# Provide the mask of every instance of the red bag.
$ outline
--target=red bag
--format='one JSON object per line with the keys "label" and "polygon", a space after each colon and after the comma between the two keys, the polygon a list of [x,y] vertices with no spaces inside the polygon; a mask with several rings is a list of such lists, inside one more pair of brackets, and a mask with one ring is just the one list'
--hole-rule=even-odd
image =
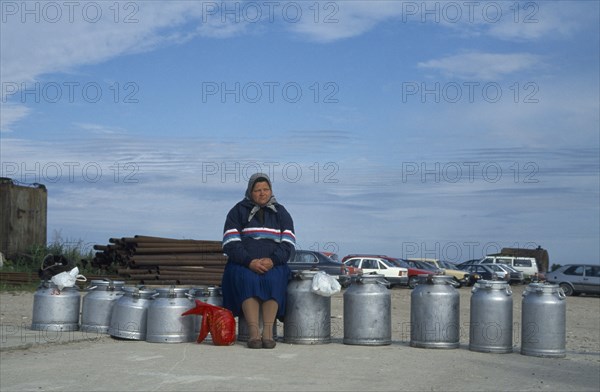
{"label": "red bag", "polygon": [[202,315],[202,323],[198,338],[196,343],[202,343],[210,331],[212,336],[213,344],[218,346],[225,345],[232,345],[236,339],[235,329],[236,325],[232,312],[227,309],[206,303],[196,299],[196,307],[183,313],[182,316],[191,315]]}

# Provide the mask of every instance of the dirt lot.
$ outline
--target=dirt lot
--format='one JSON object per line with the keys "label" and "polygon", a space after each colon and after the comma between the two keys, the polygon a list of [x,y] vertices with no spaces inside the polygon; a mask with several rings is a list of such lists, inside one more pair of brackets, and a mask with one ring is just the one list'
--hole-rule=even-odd
{"label": "dirt lot", "polygon": [[[505,354],[478,353],[468,350],[471,288],[460,288],[461,348],[448,350],[410,348],[410,289],[395,287],[392,291],[392,344],[387,346],[352,346],[343,344],[343,292],[332,297],[331,344],[313,345],[293,345],[280,342],[274,350],[249,350],[241,343],[228,348],[188,343],[166,344],[116,340],[106,335],[82,338],[78,333],[70,333],[67,339],[44,340],[27,329],[32,318],[33,292],[0,292],[1,353],[0,391],[82,389],[81,380],[87,380],[85,390],[164,390],[249,390],[264,391],[294,390],[329,391],[404,390],[473,391],[490,390],[597,391],[600,387],[600,296],[567,297],[566,358],[539,358],[519,354],[522,292],[525,286],[517,286],[513,288],[514,316],[513,353]],[[13,344],[19,334],[28,339],[26,344]],[[31,369],[28,378],[19,377],[23,368]],[[63,366],[70,366],[69,376],[62,376]],[[25,328],[16,332],[14,327]]]}
{"label": "dirt lot", "polygon": [[[600,296],[583,296],[576,297],[567,297],[567,334],[566,349],[571,352],[590,353],[600,354]],[[27,292],[2,292],[0,296],[0,323],[5,326],[29,326],[31,322],[33,303],[33,293]],[[392,296],[392,339],[395,341],[410,342],[410,298],[411,290],[403,288],[395,288],[391,290]],[[461,343],[468,345],[469,337],[469,322],[470,318],[469,305],[471,294],[471,289],[466,287],[459,289],[461,296],[460,301]],[[332,332],[332,339],[343,339],[343,292],[332,297]],[[520,330],[522,291],[527,286],[512,286],[514,311],[513,320],[515,327],[513,331],[515,347],[520,344],[519,338]]]}

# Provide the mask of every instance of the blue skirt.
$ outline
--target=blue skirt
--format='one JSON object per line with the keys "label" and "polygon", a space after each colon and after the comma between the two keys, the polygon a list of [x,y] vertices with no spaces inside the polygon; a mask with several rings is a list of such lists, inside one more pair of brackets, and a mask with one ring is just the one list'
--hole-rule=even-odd
{"label": "blue skirt", "polygon": [[231,310],[234,316],[239,316],[242,312],[242,302],[249,298],[255,297],[263,301],[274,299],[278,304],[277,318],[283,320],[285,313],[288,283],[291,278],[291,272],[287,264],[274,266],[273,268],[264,274],[257,274],[246,267],[233,262],[228,262],[225,267],[222,280],[223,307]]}

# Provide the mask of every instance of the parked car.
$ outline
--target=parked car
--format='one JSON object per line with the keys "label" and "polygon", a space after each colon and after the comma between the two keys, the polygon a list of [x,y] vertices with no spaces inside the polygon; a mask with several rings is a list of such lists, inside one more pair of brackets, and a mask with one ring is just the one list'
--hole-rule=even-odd
{"label": "parked car", "polygon": [[419,279],[419,275],[433,275],[438,271],[434,269],[425,269],[412,266],[409,262],[403,259],[394,259],[397,264],[401,267],[407,268],[408,272],[408,288],[414,289],[418,283]]}
{"label": "parked car", "polygon": [[471,279],[471,275],[469,272],[461,270],[455,265],[445,261],[436,259],[423,258],[411,259],[413,260],[422,261],[430,264],[434,266],[439,269],[443,270],[444,274],[448,275],[453,276],[456,282],[456,287],[462,287],[462,285],[472,285],[476,279]]}
{"label": "parked car", "polygon": [[334,260],[335,261],[339,261],[339,257],[338,254],[334,253],[335,252],[321,251],[322,254]]}
{"label": "parked car", "polygon": [[345,266],[361,269],[364,274],[375,273],[383,275],[388,282],[390,288],[396,285],[408,285],[408,269],[397,265],[393,258],[386,256],[376,255],[378,256],[368,255],[350,255],[343,258]]}
{"label": "parked car", "polygon": [[519,271],[510,266],[506,264],[492,264],[494,265],[505,270],[509,275],[507,281],[511,284],[523,284],[524,282],[524,275],[522,271]]}
{"label": "parked car", "polygon": [[504,275],[506,275],[506,272],[499,273],[498,271],[494,271],[489,265],[477,264],[466,264],[460,265],[460,269],[469,272],[473,276],[477,277],[475,281],[482,280],[504,280]]}
{"label": "parked car", "polygon": [[519,271],[523,272],[525,281],[535,281],[542,280],[538,268],[535,258],[531,257],[521,257],[497,255],[488,255],[480,260],[478,264],[491,264],[496,263],[508,265]]}
{"label": "parked car", "polygon": [[508,271],[501,267],[501,264],[485,264],[485,266],[491,269],[496,275],[498,280],[503,280],[508,282],[509,280],[510,275]]}
{"label": "parked car", "polygon": [[348,268],[342,263],[326,256],[320,252],[307,250],[296,250],[294,255],[288,260],[288,265],[293,272],[296,272],[304,270],[314,270],[323,271],[337,279],[343,287],[347,287],[350,283],[350,277]]}
{"label": "parked car", "polygon": [[432,264],[417,260],[411,259],[401,259],[409,265],[414,268],[417,268],[423,270],[429,271],[429,273],[433,273],[437,275],[441,275],[444,274],[444,273],[443,269],[438,268]]}
{"label": "parked car", "polygon": [[547,272],[546,277],[548,282],[558,284],[563,290],[567,296],[578,295],[582,293],[593,294],[600,294],[600,265],[580,264],[571,264],[569,265],[565,265],[552,272]]}

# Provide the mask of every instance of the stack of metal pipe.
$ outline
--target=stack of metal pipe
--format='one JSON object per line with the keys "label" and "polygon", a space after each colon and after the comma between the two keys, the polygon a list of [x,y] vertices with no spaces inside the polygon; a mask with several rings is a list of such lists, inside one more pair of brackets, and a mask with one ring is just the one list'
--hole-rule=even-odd
{"label": "stack of metal pipe", "polygon": [[180,239],[135,235],[134,237],[110,238],[108,245],[94,245],[96,253],[92,262],[93,267],[109,269],[116,268],[118,274],[129,283],[152,285],[220,285],[224,267],[227,259],[222,250],[221,241]]}

